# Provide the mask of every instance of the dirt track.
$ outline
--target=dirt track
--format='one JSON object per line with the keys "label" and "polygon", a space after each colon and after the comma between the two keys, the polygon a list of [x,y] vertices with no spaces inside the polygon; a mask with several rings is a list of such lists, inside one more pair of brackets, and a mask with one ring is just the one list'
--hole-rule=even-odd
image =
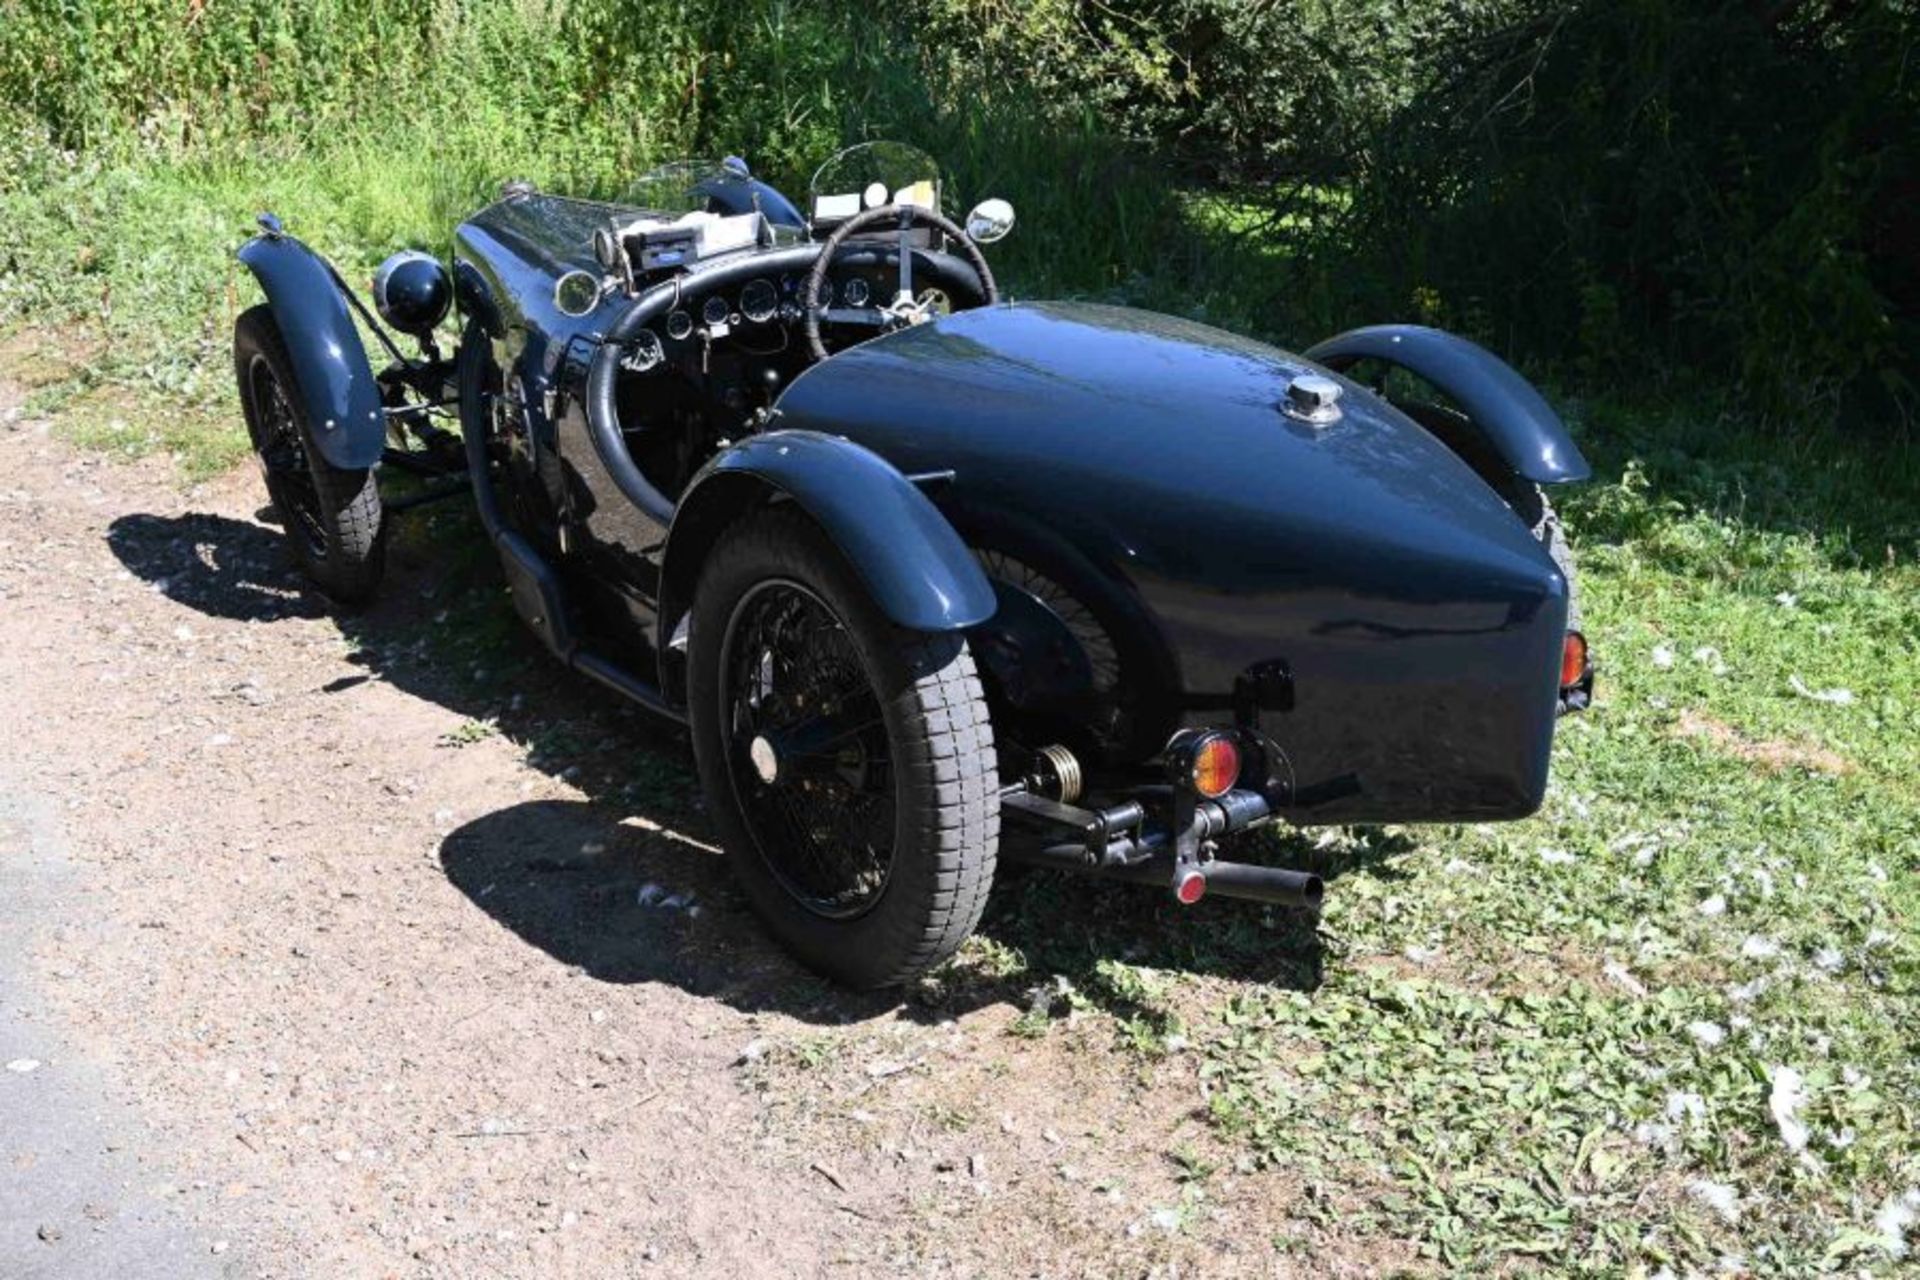
{"label": "dirt track", "polygon": [[[19,976],[111,1103],[145,1119],[137,1157],[214,1269],[249,1275],[1125,1274],[1270,1271],[1279,1187],[1272,1175],[1218,1181],[1204,1206],[1184,1202],[1168,1150],[1206,1140],[1189,1061],[1126,1065],[1110,1056],[1111,1032],[1028,1041],[1006,1034],[1020,1008],[1003,997],[932,1007],[836,993],[796,969],[761,937],[702,838],[683,743],[545,664],[531,643],[504,633],[469,657],[454,637],[463,607],[503,620],[504,604],[449,585],[426,538],[401,539],[382,606],[341,626],[292,577],[247,472],[188,493],[164,464],[116,465],[70,450],[30,420],[0,427],[0,643],[10,712],[0,746],[0,785],[59,814],[77,883],[38,928]],[[0,1180],[0,1197],[27,1195],[35,1159],[5,1122],[62,1063],[0,1081]],[[34,1260],[49,1274],[83,1274],[81,1245],[98,1224],[69,1222],[56,1239],[0,1242],[0,1257]],[[640,905],[648,885],[691,897],[696,909]]]}

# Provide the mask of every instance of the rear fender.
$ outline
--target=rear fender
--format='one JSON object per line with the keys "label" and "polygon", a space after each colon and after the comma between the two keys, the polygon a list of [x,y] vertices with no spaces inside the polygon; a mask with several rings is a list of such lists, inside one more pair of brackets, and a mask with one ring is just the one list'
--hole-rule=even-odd
{"label": "rear fender", "polygon": [[1366,359],[1403,368],[1429,383],[1458,405],[1486,443],[1517,476],[1544,486],[1588,479],[1592,470],[1556,413],[1530,383],[1502,360],[1471,341],[1437,329],[1411,325],[1380,325],[1350,330],[1306,350],[1305,357],[1340,374]]}
{"label": "rear fender", "polygon": [[369,468],[381,459],[387,434],[380,390],[336,278],[326,262],[296,238],[271,229],[249,240],[238,252],[239,259],[259,281],[283,337],[298,384],[297,391],[312,427],[316,448],[328,464],[343,471]]}
{"label": "rear fender", "polygon": [[791,500],[817,522],[859,575],[882,612],[900,627],[923,632],[958,632],[986,620],[996,611],[996,596],[982,569],[954,528],[914,483],[874,452],[842,438],[808,431],[774,431],[745,440],[715,456],[696,476],[677,505],[669,532],[661,580],[659,653],[677,668],[679,653],[671,641],[691,601],[702,563],[722,532],[746,512],[769,501]]}

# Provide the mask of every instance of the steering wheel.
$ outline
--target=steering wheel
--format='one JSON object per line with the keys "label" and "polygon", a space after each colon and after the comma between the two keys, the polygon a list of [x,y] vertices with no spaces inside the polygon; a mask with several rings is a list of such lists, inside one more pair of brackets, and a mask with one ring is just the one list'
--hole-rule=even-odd
{"label": "steering wheel", "polygon": [[979,247],[960,226],[935,211],[910,204],[897,204],[868,209],[842,222],[823,243],[819,255],[802,286],[799,302],[804,318],[804,331],[808,347],[816,360],[825,360],[829,355],[822,340],[820,295],[829,269],[840,248],[854,234],[891,221],[901,232],[899,256],[900,285],[893,301],[879,311],[877,323],[884,333],[924,321],[930,313],[930,306],[915,302],[912,285],[912,249],[906,242],[906,233],[918,224],[940,231],[953,243],[980,279],[985,305],[995,305],[999,300],[997,284]]}

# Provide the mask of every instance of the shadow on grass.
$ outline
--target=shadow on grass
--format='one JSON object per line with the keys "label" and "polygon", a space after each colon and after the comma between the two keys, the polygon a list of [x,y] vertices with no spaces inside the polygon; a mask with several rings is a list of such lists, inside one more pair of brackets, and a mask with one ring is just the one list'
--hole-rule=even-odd
{"label": "shadow on grass", "polygon": [[[736,891],[709,834],[684,732],[608,697],[597,686],[559,666],[517,622],[496,566],[469,512],[449,508],[420,513],[395,528],[384,589],[373,608],[336,619],[365,675],[328,682],[325,694],[376,678],[460,714],[476,737],[497,734],[526,749],[528,763],[581,789],[586,801],[510,800],[450,833],[440,851],[447,876],[483,912],[562,963],[610,983],[669,983],[747,1011],[776,1010],[813,1023],[837,1024],[887,1016],[934,1020],[1002,1001],[1029,1003],[1033,989],[1063,978],[1089,1002],[1127,1019],[1138,1001],[1106,979],[1114,961],[1312,990],[1321,978],[1322,947],[1312,919],[1303,913],[1224,899],[1179,909],[1167,894],[1051,873],[1007,876],[980,928],[989,962],[969,957],[903,992],[849,993],[801,969],[767,938]],[[211,616],[267,623],[326,616],[327,603],[304,584],[273,529],[218,514],[190,513],[172,518],[133,513],[113,522],[107,541],[125,566],[172,597]],[[1265,855],[1332,876],[1377,863],[1407,847],[1389,834],[1366,840],[1359,855],[1329,866],[1304,836],[1268,834]],[[698,910],[641,903],[657,891],[689,898]]]}

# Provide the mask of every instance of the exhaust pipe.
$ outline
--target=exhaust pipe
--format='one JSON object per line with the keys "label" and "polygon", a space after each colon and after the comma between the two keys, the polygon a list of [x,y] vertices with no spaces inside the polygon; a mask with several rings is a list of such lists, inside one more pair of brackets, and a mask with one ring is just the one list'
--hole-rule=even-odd
{"label": "exhaust pipe", "polygon": [[1078,763],[1067,749],[1055,746],[1040,753],[1033,776],[1001,793],[1008,812],[1045,825],[1077,831],[1081,838],[1065,842],[1003,843],[999,854],[1005,860],[1166,888],[1182,906],[1195,904],[1209,893],[1318,911],[1324,896],[1323,880],[1310,872],[1204,858],[1213,838],[1261,826],[1272,819],[1272,799],[1258,790],[1236,788],[1202,800],[1172,788],[1174,823],[1185,827],[1178,840],[1166,825],[1147,825],[1143,795],[1107,809],[1088,810],[1075,807],[1083,781]]}
{"label": "exhaust pipe", "polygon": [[[1008,860],[1170,889],[1181,903],[1188,906],[1209,894],[1319,910],[1324,896],[1324,884],[1320,876],[1296,870],[1217,860],[1180,867],[1167,855],[1134,857],[1141,847],[1125,837],[1108,846],[1107,857],[1098,863],[1089,863],[1084,845],[1067,843],[1023,849],[1012,847],[1002,851]],[[1194,877],[1202,879],[1205,887],[1195,887]]]}
{"label": "exhaust pipe", "polygon": [[1324,896],[1324,885],[1320,876],[1295,870],[1229,862],[1214,862],[1201,865],[1200,871],[1206,878],[1208,892],[1289,906],[1319,910]]}

